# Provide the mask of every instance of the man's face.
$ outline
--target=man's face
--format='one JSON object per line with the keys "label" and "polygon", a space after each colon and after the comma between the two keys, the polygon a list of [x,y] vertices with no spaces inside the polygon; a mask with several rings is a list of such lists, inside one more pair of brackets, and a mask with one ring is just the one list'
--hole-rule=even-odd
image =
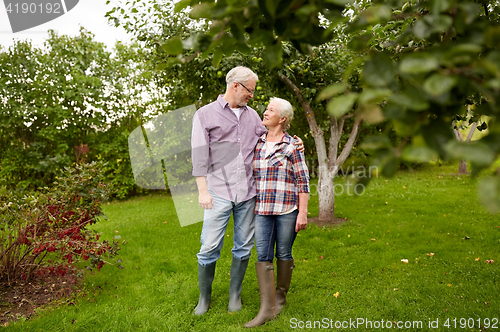
{"label": "man's face", "polygon": [[234,84],[237,84],[236,91],[236,98],[238,106],[243,107],[241,106],[246,106],[249,100],[254,97],[254,92],[256,85],[256,81],[254,80],[250,80],[246,82],[239,82]]}

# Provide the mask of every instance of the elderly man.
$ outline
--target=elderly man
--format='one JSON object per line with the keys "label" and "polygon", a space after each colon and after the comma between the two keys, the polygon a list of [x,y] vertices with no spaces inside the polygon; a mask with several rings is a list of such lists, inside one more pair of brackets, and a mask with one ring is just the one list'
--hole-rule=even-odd
{"label": "elderly man", "polygon": [[258,76],[247,67],[235,67],[227,73],[225,95],[219,95],[217,100],[199,109],[193,118],[192,143],[193,174],[196,178],[199,194],[199,205],[205,209],[201,239],[201,248],[198,254],[199,301],[194,313],[198,315],[204,314],[209,308],[216,263],[220,256],[225,232],[231,213],[233,213],[234,227],[229,293],[229,312],[241,310],[241,293],[242,283],[248,264],[254,239],[254,213],[256,201],[256,187],[252,167],[255,146],[260,136],[266,132],[259,116],[255,110],[246,105],[253,96]]}

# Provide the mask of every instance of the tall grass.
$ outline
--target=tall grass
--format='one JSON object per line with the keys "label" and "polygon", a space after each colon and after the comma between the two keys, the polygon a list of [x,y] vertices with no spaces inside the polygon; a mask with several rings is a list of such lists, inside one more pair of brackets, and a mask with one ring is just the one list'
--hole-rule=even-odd
{"label": "tall grass", "polygon": [[[265,331],[283,331],[310,326],[346,322],[372,321],[372,325],[359,325],[357,330],[374,330],[381,320],[406,323],[408,331],[430,330],[429,323],[438,321],[438,330],[460,330],[461,318],[470,319],[468,331],[478,331],[486,318],[500,320],[499,275],[500,222],[498,216],[489,215],[477,201],[475,181],[466,176],[456,176],[458,165],[424,167],[412,173],[398,173],[393,179],[375,178],[362,196],[339,195],[336,199],[336,217],[347,218],[342,225],[323,227],[311,225],[297,237],[293,253],[296,265],[286,306],[276,321],[270,322],[258,329]],[[191,315],[198,298],[196,254],[200,245],[201,223],[179,227],[171,197],[165,194],[110,203],[104,208],[109,220],[95,224],[105,238],[119,236],[126,241],[119,254],[123,260],[123,271],[107,265],[99,272],[85,276],[84,290],[78,294],[76,303],[63,303],[52,309],[43,309],[37,317],[8,325],[7,331],[244,331],[243,324],[258,314],[259,296],[255,271],[251,263],[244,282],[242,296],[244,306],[241,312],[230,314],[227,310],[232,238],[232,224],[228,228],[221,258],[217,264],[211,308],[205,315],[199,317]],[[318,213],[317,196],[311,196],[309,209],[312,217]],[[345,185],[348,179],[337,178],[338,183]],[[344,330],[353,330],[352,325],[344,324]],[[255,251],[250,262],[257,261]],[[485,260],[495,260],[489,265]],[[448,320],[449,328],[443,325]]]}

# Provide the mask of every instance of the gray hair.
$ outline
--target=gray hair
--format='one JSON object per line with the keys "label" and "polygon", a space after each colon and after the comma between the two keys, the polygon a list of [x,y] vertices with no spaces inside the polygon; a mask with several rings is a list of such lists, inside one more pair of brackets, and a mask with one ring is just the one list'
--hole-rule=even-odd
{"label": "gray hair", "polygon": [[246,83],[252,80],[258,81],[258,75],[253,72],[253,71],[246,67],[240,66],[239,66],[232,69],[227,73],[226,77],[226,81],[227,87],[229,87],[234,83],[241,82]]}
{"label": "gray hair", "polygon": [[284,123],[283,124],[283,130],[286,131],[289,129],[291,120],[293,119],[294,114],[292,105],[287,100],[275,97],[270,98],[270,103],[274,101],[278,104],[278,107],[280,114],[281,117],[286,117],[286,119]]}

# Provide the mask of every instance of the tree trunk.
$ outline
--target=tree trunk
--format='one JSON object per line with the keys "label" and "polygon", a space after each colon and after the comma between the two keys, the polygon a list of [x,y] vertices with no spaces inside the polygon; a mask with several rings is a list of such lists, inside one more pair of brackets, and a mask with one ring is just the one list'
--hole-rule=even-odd
{"label": "tree trunk", "polygon": [[334,179],[337,172],[330,172],[327,167],[320,167],[319,172],[318,187],[319,215],[319,219],[323,221],[333,220],[334,218],[335,199],[334,190]]}
{"label": "tree trunk", "polygon": [[467,168],[467,161],[465,160],[460,160],[459,163],[459,174],[466,174],[468,173]]}
{"label": "tree trunk", "polygon": [[[464,139],[458,128],[458,124],[455,122],[453,122],[453,126],[454,128],[453,130],[457,141],[462,142],[464,141]],[[468,174],[467,165],[467,161],[465,160],[460,160],[459,163],[459,174]],[[470,142],[478,123],[474,122],[471,126],[468,136],[465,140],[465,142]]]}
{"label": "tree trunk", "polygon": [[328,154],[323,130],[317,124],[314,114],[308,102],[304,99],[300,90],[293,82],[284,75],[278,74],[280,79],[294,94],[300,103],[304,111],[315,142],[318,159],[319,173],[318,183],[319,219],[323,221],[332,221],[334,217],[335,194],[334,179],[338,172],[341,166],[349,155],[352,149],[356,139],[361,121],[361,118],[356,118],[349,138],[339,156],[337,158],[338,148],[345,120],[355,115],[353,114],[346,114],[338,120],[331,116],[331,137],[329,141],[329,149]]}

